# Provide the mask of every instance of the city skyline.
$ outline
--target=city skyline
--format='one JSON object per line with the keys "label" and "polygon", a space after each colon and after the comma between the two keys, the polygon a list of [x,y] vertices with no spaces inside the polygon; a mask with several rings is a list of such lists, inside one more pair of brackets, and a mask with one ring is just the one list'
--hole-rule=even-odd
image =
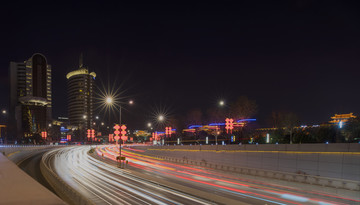
{"label": "city skyline", "polygon": [[227,204],[231,205],[282,204],[296,205],[305,204],[360,204],[360,98],[358,94],[360,70],[360,3],[352,1],[312,1],[306,0],[272,1],[181,2],[83,1],[70,2],[4,1],[0,8],[1,38],[0,57],[0,191],[1,204]]}
{"label": "city skyline", "polygon": [[[116,86],[121,86],[127,91],[124,95],[136,98],[136,108],[124,112],[124,116],[137,126],[146,126],[146,121],[134,123],[141,116],[152,112],[152,108],[161,104],[177,115],[196,108],[206,109],[215,105],[220,98],[229,102],[242,95],[256,100],[259,106],[259,111],[256,117],[263,126],[267,126],[267,121],[273,111],[285,110],[297,113],[304,123],[317,123],[327,121],[334,113],[360,113],[358,106],[360,99],[356,96],[357,84],[356,78],[360,64],[356,56],[360,43],[358,39],[359,29],[351,25],[360,20],[355,12],[359,5],[353,4],[318,3],[299,1],[302,3],[276,4],[263,3],[256,6],[250,3],[217,6],[209,4],[202,6],[195,4],[190,8],[185,5],[174,6],[170,4],[150,8],[159,12],[162,18],[148,11],[147,5],[117,4],[105,6],[96,10],[96,5],[88,4],[82,14],[90,14],[93,9],[97,11],[88,20],[79,18],[75,11],[83,4],[75,4],[65,20],[55,15],[67,8],[61,4],[54,14],[48,13],[49,18],[41,24],[48,26],[49,36],[37,35],[39,30],[31,29],[32,21],[40,16],[35,15],[26,21],[21,15],[10,19],[6,25],[10,26],[11,22],[31,27],[22,37],[11,32],[3,37],[10,41],[4,44],[0,59],[1,67],[7,68],[10,61],[21,61],[34,52],[43,53],[53,65],[53,119],[67,112],[65,84],[65,74],[77,67],[77,56],[83,51],[85,64],[99,75],[98,80],[106,85],[110,75],[111,86],[117,80]],[[8,96],[8,76],[7,69],[1,69],[1,92]],[[113,19],[106,14],[118,7],[124,8],[121,13],[112,13]],[[8,99],[0,99],[1,107],[8,107]],[[24,49],[19,50],[17,44],[27,44]],[[72,18],[76,19],[80,22],[65,22]],[[52,22],[58,23],[60,27],[52,27]],[[39,5],[38,9],[45,8],[50,5]],[[57,34],[60,28],[65,35]],[[70,38],[70,30],[76,32]],[[214,12],[220,14],[212,16]]]}

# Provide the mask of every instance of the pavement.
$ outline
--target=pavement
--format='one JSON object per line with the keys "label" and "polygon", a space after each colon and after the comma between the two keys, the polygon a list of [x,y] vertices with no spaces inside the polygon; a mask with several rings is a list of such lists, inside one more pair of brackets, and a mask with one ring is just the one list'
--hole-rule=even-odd
{"label": "pavement", "polygon": [[6,157],[0,152],[0,204],[15,204],[13,205],[22,204],[20,205],[27,204],[41,205],[44,204],[66,204],[57,196],[28,175],[15,164]]}

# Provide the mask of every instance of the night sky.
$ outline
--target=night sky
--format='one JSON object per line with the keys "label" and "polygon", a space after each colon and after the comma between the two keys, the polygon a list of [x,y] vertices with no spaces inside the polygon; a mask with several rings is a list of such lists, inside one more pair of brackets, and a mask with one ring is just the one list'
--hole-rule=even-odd
{"label": "night sky", "polygon": [[256,116],[261,127],[269,126],[268,121],[272,111],[291,111],[298,114],[303,124],[327,122],[334,113],[353,113],[360,116],[359,76],[360,72],[360,6],[340,1],[290,1],[252,1],[241,4],[237,2],[220,4],[199,3],[185,4],[144,4],[89,2],[66,4],[56,4],[50,1],[46,4],[29,1],[25,3],[4,3],[0,8],[1,36],[0,59],[0,107],[8,107],[9,97],[9,86],[8,67],[10,61],[24,61],[36,52],[44,54],[53,70],[53,117],[66,116],[66,73],[77,68],[80,52],[84,54],[84,64],[97,73],[97,84],[121,86],[121,90],[125,90],[124,97],[134,99],[136,105],[124,111],[124,118],[135,128],[144,128],[152,113],[161,107],[174,116],[184,115],[188,110],[196,108],[207,109],[215,106],[220,98],[224,99],[228,102],[235,100],[237,96],[245,95],[257,102],[260,110]]}

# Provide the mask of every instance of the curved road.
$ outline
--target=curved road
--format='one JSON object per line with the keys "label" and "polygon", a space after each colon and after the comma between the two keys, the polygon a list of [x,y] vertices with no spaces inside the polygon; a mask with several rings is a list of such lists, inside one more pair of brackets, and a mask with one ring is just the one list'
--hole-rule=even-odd
{"label": "curved road", "polygon": [[40,166],[41,159],[44,153],[45,153],[49,150],[40,150],[38,151],[34,151],[29,155],[25,158],[24,157],[21,161],[17,162],[17,165],[25,172],[42,185],[51,191],[56,194],[52,187],[50,185],[42,175],[41,173]]}
{"label": "curved road", "polygon": [[89,155],[90,146],[79,146],[50,151],[47,155],[52,158],[52,168],[63,180],[88,199],[96,204],[281,204],[316,204],[320,205],[335,204],[359,204],[360,201],[319,192],[272,184],[257,180],[247,180],[231,174],[218,172],[214,170],[192,166],[185,166],[156,159],[150,156],[143,155],[142,150],[130,149],[123,149],[122,153],[130,161],[125,170],[117,167],[115,159],[118,154],[118,147],[112,146],[97,146],[95,157]]}
{"label": "curved road", "polygon": [[121,169],[98,160],[88,155],[89,146],[74,147],[65,148],[48,152],[46,157],[52,158],[53,164],[52,168],[63,180],[77,191],[95,204],[214,204],[212,201],[191,195],[160,184],[155,181],[139,177],[130,170]]}

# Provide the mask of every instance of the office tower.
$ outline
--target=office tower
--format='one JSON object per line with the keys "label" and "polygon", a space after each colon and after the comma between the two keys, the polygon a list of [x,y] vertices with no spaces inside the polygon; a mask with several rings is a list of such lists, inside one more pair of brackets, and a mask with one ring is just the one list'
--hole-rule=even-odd
{"label": "office tower", "polygon": [[47,130],[47,126],[51,121],[52,108],[51,77],[51,65],[48,64],[45,56],[39,53],[35,53],[29,59],[22,62],[10,62],[9,74],[10,76],[10,98],[9,121],[9,140],[18,140],[24,137],[31,137],[35,134],[37,134]]}
{"label": "office tower", "polygon": [[81,54],[79,65],[79,69],[70,72],[65,76],[68,80],[68,114],[69,120],[71,125],[77,126],[81,130],[91,129],[93,121],[93,111],[94,107],[93,102],[94,94],[93,89],[94,91],[94,82],[96,75],[94,72],[89,72],[87,68],[83,65],[82,56]]}

